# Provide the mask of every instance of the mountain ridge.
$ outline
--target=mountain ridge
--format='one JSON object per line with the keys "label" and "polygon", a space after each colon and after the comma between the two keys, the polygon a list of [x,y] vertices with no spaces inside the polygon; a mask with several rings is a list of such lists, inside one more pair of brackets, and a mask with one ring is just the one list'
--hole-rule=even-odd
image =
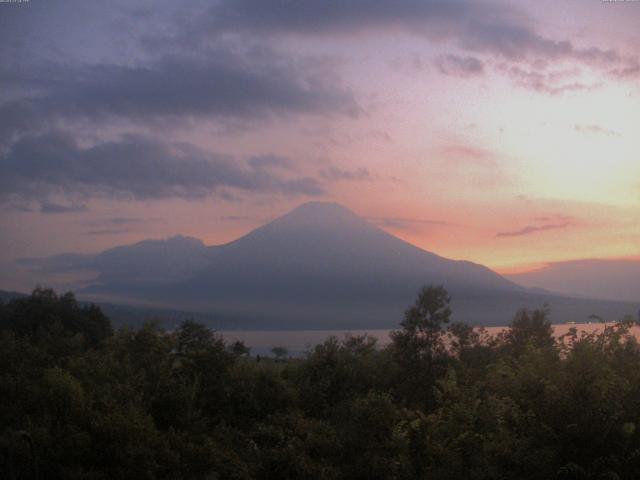
{"label": "mountain ridge", "polygon": [[[92,284],[78,291],[80,296],[111,301],[140,302],[175,309],[204,312],[253,328],[281,326],[296,329],[319,328],[384,328],[397,325],[405,308],[412,303],[419,288],[427,284],[445,285],[453,297],[454,319],[489,325],[505,324],[520,307],[539,307],[548,302],[568,320],[584,319],[591,313],[620,315],[628,310],[628,306],[605,304],[612,312],[604,311],[604,304],[528,290],[481,265],[462,260],[451,260],[408,243],[375,226],[343,206],[332,202],[309,202],[223,245],[207,246],[197,239],[173,236],[164,243],[142,242],[102,252],[88,264],[102,269]],[[138,250],[146,244],[155,247],[154,255],[141,255]],[[181,247],[165,258],[163,253],[169,244]]]}

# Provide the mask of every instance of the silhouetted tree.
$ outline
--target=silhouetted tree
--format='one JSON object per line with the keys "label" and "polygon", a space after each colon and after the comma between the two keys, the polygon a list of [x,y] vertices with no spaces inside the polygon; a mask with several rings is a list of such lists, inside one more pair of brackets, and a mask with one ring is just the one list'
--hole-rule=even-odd
{"label": "silhouetted tree", "polygon": [[248,356],[250,353],[250,348],[246,346],[244,342],[240,340],[237,340],[230,345],[229,349],[234,355],[239,356]]}
{"label": "silhouetted tree", "polygon": [[404,319],[401,323],[403,330],[391,332],[394,356],[401,370],[403,380],[399,386],[402,395],[408,401],[413,404],[429,403],[432,399],[432,389],[437,376],[442,372],[448,356],[444,340],[444,328],[450,320],[451,313],[450,304],[451,298],[446,290],[441,286],[432,286],[422,288],[414,305],[406,311]]}
{"label": "silhouetted tree", "polygon": [[406,313],[401,330],[394,332],[392,344],[380,348],[370,336],[330,337],[301,357],[288,358],[286,351],[278,350],[279,361],[254,361],[246,356],[244,344],[226,344],[223,338],[204,325],[186,320],[176,331],[165,331],[151,321],[138,328],[124,327],[113,334],[100,311],[77,303],[74,297],[39,288],[30,297],[0,305],[0,479],[48,478],[293,479],[509,479],[638,479],[640,464],[640,346],[631,331],[632,317],[588,334],[574,330],[559,341],[554,340],[547,310],[519,311],[506,331],[497,337],[463,324],[449,325],[450,297],[442,287],[426,287]]}
{"label": "silhouetted tree", "polygon": [[280,346],[274,346],[271,350],[272,354],[275,356],[276,360],[280,361],[286,358],[288,354],[288,350],[286,347]]}
{"label": "silhouetted tree", "polygon": [[506,333],[505,338],[510,347],[517,353],[522,353],[527,346],[531,346],[535,348],[552,348],[555,342],[552,325],[549,319],[549,312],[547,307],[531,311],[527,309],[522,309],[518,311]]}

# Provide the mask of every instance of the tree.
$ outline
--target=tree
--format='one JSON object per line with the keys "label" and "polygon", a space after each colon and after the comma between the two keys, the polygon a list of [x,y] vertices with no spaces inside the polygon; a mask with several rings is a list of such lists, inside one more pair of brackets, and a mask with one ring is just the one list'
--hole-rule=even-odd
{"label": "tree", "polygon": [[280,346],[274,346],[271,350],[271,351],[276,358],[277,362],[283,360],[287,357],[288,353],[288,349],[286,347]]}
{"label": "tree", "polygon": [[231,344],[229,348],[230,352],[239,357],[244,356],[249,356],[251,349],[252,348],[247,347],[243,341],[239,340],[237,340]]}
{"label": "tree", "polygon": [[435,355],[442,353],[443,345],[442,338],[443,326],[449,322],[451,313],[450,304],[451,298],[442,286],[431,286],[422,288],[415,304],[406,310],[404,320],[400,323],[404,330],[391,332],[392,340],[404,356],[409,355],[408,360],[417,362],[421,360],[431,360]]}
{"label": "tree", "polygon": [[535,348],[552,348],[555,342],[552,325],[549,319],[549,311],[547,307],[531,311],[525,308],[518,311],[505,335],[506,341],[516,354],[523,352],[527,346],[531,346]]}
{"label": "tree", "polygon": [[451,311],[450,304],[451,298],[443,286],[431,286],[422,288],[414,305],[406,310],[404,319],[401,323],[403,330],[391,332],[394,356],[401,370],[400,374],[405,380],[400,387],[403,396],[411,403],[429,402],[432,397],[431,391],[438,373],[443,373],[443,368],[448,356],[444,340],[444,326],[450,321]]}
{"label": "tree", "polygon": [[[208,327],[189,320],[171,333],[150,322],[139,328],[123,327],[110,337],[91,346],[87,310],[72,297],[42,289],[23,301],[0,305],[0,478],[197,478],[252,479],[436,478],[444,480],[614,478],[636,480],[640,469],[640,345],[633,334],[631,317],[591,333],[571,331],[562,342],[554,342],[547,310],[519,310],[509,328],[497,338],[464,324],[450,324],[450,297],[442,287],[426,287],[408,310],[390,345],[378,349],[373,336],[330,337],[300,358],[256,363],[240,358],[246,348],[241,342],[229,344]],[[280,360],[288,355],[285,347],[275,347],[272,354]]]}
{"label": "tree", "polygon": [[188,379],[192,393],[192,407],[197,407],[210,415],[218,415],[228,406],[227,402],[229,393],[230,377],[229,370],[237,358],[233,354],[228,352],[222,338],[206,326],[192,320],[185,320],[176,333],[176,352],[180,362],[180,370]]}
{"label": "tree", "polygon": [[446,324],[450,321],[451,311],[450,304],[451,298],[446,289],[442,286],[428,286],[421,289],[416,303],[405,312],[405,318],[401,324],[404,329],[408,331],[420,333],[427,335],[440,332],[444,324]]}
{"label": "tree", "polygon": [[61,344],[79,335],[80,342],[93,347],[97,346],[113,334],[111,323],[98,306],[92,305],[80,305],[73,294],[69,292],[59,296],[52,289],[37,287],[29,297],[14,299],[2,307],[3,313],[0,317],[0,330],[12,330],[16,335],[42,340],[54,347],[62,348]]}
{"label": "tree", "polygon": [[221,343],[221,339],[217,337],[213,331],[204,325],[188,318],[182,323],[177,331],[177,350],[180,355],[187,356],[204,352],[213,347],[219,347]]}

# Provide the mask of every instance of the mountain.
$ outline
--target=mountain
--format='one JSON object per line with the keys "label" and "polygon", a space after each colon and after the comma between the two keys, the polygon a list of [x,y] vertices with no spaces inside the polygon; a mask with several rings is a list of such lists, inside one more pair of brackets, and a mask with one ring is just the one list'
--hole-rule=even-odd
{"label": "mountain", "polygon": [[565,297],[538,290],[527,289],[478,264],[447,259],[403,241],[369,223],[349,210],[335,203],[314,202],[306,204],[228,244],[208,247],[195,238],[175,237],[165,240],[149,240],[129,246],[118,247],[95,255],[66,255],[40,259],[24,260],[23,264],[46,271],[86,270],[94,273],[93,282],[78,292],[79,298],[157,308],[168,308],[205,314],[227,328],[262,329],[326,329],[387,328],[397,326],[406,307],[414,302],[420,286],[432,284],[444,285],[453,296],[454,319],[476,324],[505,325],[522,306],[537,307],[549,304],[554,321],[585,320],[591,313],[614,319],[638,310],[634,304]]}
{"label": "mountain", "polygon": [[528,272],[509,275],[508,278],[522,285],[529,287],[543,286],[554,291],[567,295],[595,298],[604,298],[622,301],[640,301],[640,259],[588,259],[549,263],[541,268]]}
{"label": "mountain", "polygon": [[66,273],[91,272],[95,273],[92,282],[105,285],[118,285],[122,288],[139,284],[169,283],[190,278],[194,273],[208,265],[210,250],[198,239],[178,235],[164,240],[145,240],[132,245],[115,247],[97,254],[65,254],[42,258],[29,258],[17,260],[20,266],[29,268],[43,275],[52,275]]}
{"label": "mountain", "polygon": [[17,299],[23,298],[27,297],[27,295],[23,293],[12,291],[10,291],[0,290],[0,302],[5,303],[7,303],[12,300]]}

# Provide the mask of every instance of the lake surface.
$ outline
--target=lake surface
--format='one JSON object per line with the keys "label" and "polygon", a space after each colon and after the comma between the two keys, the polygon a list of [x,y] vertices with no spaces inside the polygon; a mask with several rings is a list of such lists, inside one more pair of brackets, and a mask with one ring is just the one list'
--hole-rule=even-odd
{"label": "lake surface", "polygon": [[[336,336],[339,340],[348,334],[356,336],[366,334],[377,338],[379,346],[384,346],[391,342],[389,335],[392,329],[374,329],[370,330],[314,330],[260,331],[218,331],[229,342],[240,340],[251,348],[251,354],[270,354],[271,349],[275,346],[286,347],[291,355],[300,355],[311,349],[316,345],[323,342],[330,336]],[[580,332],[592,333],[597,331],[601,332],[606,325],[613,325],[613,323],[583,323],[579,324],[553,324],[554,336],[559,337],[569,332],[570,328],[574,327]],[[486,331],[493,336],[508,327],[485,327]],[[640,340],[640,327],[635,326],[630,331]]]}

